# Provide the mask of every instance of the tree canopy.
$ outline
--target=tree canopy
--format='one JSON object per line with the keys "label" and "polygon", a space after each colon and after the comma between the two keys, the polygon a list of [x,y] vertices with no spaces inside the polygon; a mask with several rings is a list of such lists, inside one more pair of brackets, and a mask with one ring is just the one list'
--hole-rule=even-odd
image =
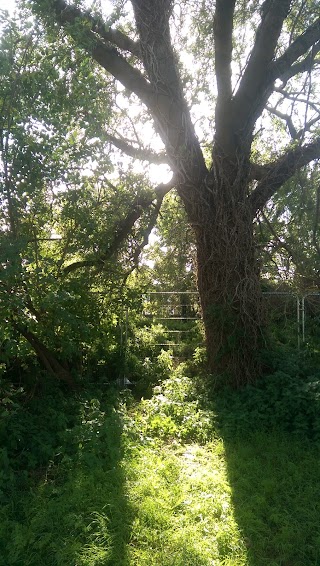
{"label": "tree canopy", "polygon": [[[26,345],[32,348],[48,372],[63,380],[73,381],[69,370],[72,366],[79,367],[80,360],[88,354],[94,340],[104,340],[106,333],[115,332],[121,305],[121,284],[130,273],[154,214],[153,206],[133,231],[135,222],[143,212],[143,207],[152,204],[154,199],[145,181],[137,174],[112,176],[113,169],[105,140],[96,137],[95,120],[108,120],[104,105],[106,92],[98,72],[92,71],[89,60],[61,36],[59,54],[55,52],[57,38],[53,44],[43,33],[44,29],[27,19],[25,24],[20,18],[6,21],[3,28],[0,47],[0,61],[2,78],[0,96],[1,110],[0,134],[1,154],[0,189],[1,193],[0,223],[1,227],[0,258],[1,360],[7,364],[28,355]],[[95,265],[91,278],[80,268]],[[136,200],[133,208],[127,204],[134,194]],[[90,84],[90,99],[82,93]],[[111,300],[113,303],[112,312],[106,316]],[[107,319],[104,325],[100,324],[102,318]],[[95,258],[99,250],[99,263]]]}
{"label": "tree canopy", "polygon": [[[113,163],[121,160],[121,153],[127,155],[125,167],[133,168],[136,160],[140,160],[147,172],[147,163],[168,165],[173,176],[168,183],[154,183],[155,193],[137,197],[134,190],[128,192],[127,212],[122,214],[113,240],[107,245],[97,236],[90,251],[86,246],[78,246],[78,259],[65,266],[65,273],[83,269],[102,269],[113,251],[140,227],[142,239],[131,256],[134,263],[153,226],[165,194],[175,187],[185,210],[187,219],[193,229],[197,254],[197,280],[206,332],[208,360],[211,372],[224,373],[235,386],[250,381],[259,373],[258,351],[265,332],[262,312],[257,248],[259,238],[254,223],[263,213],[265,226],[277,218],[268,212],[279,190],[284,200],[294,191],[299,193],[299,183],[290,182],[297,173],[310,164],[312,172],[320,155],[318,87],[320,39],[320,16],[318,3],[296,0],[272,0],[247,2],[228,0],[179,3],[170,0],[115,2],[90,9],[64,0],[31,0],[26,3],[45,26],[50,37],[52,54],[45,59],[49,75],[57,75],[57,84],[52,84],[50,95],[62,104],[59,83],[67,51],[70,69],[65,78],[70,82],[67,98],[71,105],[81,103],[78,113],[81,151],[85,153],[90,147],[90,135],[99,143],[109,144]],[[65,137],[60,148],[63,155],[74,147],[71,134]],[[102,207],[98,205],[92,228],[97,233]],[[314,221],[313,247],[316,251],[318,221]],[[80,203],[85,193],[80,191],[75,200]],[[83,129],[91,134],[81,139]],[[145,213],[149,218],[142,229],[143,220]],[[99,111],[93,109],[98,98]]]}

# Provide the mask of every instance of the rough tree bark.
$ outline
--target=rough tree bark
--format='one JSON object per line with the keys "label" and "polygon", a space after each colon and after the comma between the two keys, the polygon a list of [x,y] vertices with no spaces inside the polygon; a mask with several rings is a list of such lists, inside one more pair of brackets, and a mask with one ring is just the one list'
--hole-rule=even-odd
{"label": "rough tree bark", "polygon": [[[56,19],[93,58],[128,89],[139,97],[154,121],[155,128],[165,145],[167,160],[173,171],[176,186],[196,235],[198,262],[198,283],[206,333],[209,368],[211,372],[224,372],[235,387],[257,379],[259,371],[257,354],[263,330],[259,277],[253,233],[253,219],[281,185],[299,169],[320,155],[320,139],[316,137],[308,143],[290,146],[272,163],[257,165],[250,160],[254,127],[275,88],[276,79],[285,88],[287,81],[299,73],[310,72],[319,63],[317,56],[320,49],[320,18],[315,15],[314,20],[304,31],[279,52],[277,48],[281,32],[292,5],[302,4],[302,0],[265,0],[257,9],[256,16],[260,18],[247,62],[236,90],[232,87],[233,28],[236,0],[215,0],[215,14],[207,14],[214,24],[215,68],[217,89],[214,139],[211,164],[206,163],[194,129],[182,85],[177,60],[170,33],[170,20],[174,0],[131,0],[134,13],[138,42],[105,26],[102,20],[62,0],[51,0],[52,11]],[[38,14],[45,18],[48,10],[48,0],[31,0]],[[140,158],[150,159],[150,153],[139,150]],[[134,155],[134,148],[125,147],[121,147],[130,155]],[[78,28],[82,21],[83,25],[82,39]],[[113,142],[119,147],[120,139]]]}
{"label": "rough tree bark", "polygon": [[240,202],[235,200],[229,185],[222,186],[220,193],[206,195],[207,204],[202,205],[201,218],[203,222],[194,226],[197,246],[198,287],[201,301],[206,337],[208,364],[211,371],[228,376],[233,376],[233,385],[239,385],[244,382],[253,382],[259,371],[258,351],[261,343],[263,322],[258,266],[253,236],[251,211],[244,199]]}

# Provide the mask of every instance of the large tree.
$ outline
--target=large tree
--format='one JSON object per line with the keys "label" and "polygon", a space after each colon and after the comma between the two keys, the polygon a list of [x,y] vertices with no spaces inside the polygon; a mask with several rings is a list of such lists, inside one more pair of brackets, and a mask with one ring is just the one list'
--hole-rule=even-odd
{"label": "large tree", "polygon": [[[149,147],[144,148],[138,135],[134,143],[109,131],[109,140],[121,150],[136,158],[168,162],[173,173],[168,189],[174,186],[177,190],[195,234],[197,251],[197,278],[205,326],[209,367],[214,372],[224,372],[235,386],[254,380],[259,371],[258,352],[263,330],[258,262],[256,258],[253,228],[254,219],[278,190],[300,169],[320,156],[320,138],[317,132],[320,109],[317,99],[316,81],[320,60],[320,9],[318,3],[304,0],[256,0],[249,2],[230,0],[176,2],[172,0],[133,0],[126,4],[128,18],[112,16],[108,19],[63,0],[32,0],[33,9],[52,26],[53,20],[107,72],[106,81],[113,77],[128,96],[128,108],[139,100],[144,110],[140,131],[151,118],[155,131],[164,144],[165,152],[156,157]],[[194,102],[207,107],[207,128],[211,126],[210,140],[203,144],[196,132]],[[179,56],[180,49],[191,47],[195,58]],[[272,132],[273,123],[284,123],[282,136]],[[210,116],[210,106],[214,102],[214,114]],[[276,135],[280,138],[278,144],[271,137]]]}

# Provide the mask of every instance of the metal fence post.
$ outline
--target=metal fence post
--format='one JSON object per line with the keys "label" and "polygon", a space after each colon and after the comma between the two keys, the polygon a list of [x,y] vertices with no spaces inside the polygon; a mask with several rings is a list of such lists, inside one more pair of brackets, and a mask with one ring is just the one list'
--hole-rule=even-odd
{"label": "metal fence post", "polygon": [[297,340],[298,350],[300,350],[300,339],[301,341],[300,334],[301,330],[300,329],[300,298],[301,297],[297,296]]}
{"label": "metal fence post", "polygon": [[302,320],[302,342],[304,345],[305,341],[305,296],[303,296],[301,302]]}

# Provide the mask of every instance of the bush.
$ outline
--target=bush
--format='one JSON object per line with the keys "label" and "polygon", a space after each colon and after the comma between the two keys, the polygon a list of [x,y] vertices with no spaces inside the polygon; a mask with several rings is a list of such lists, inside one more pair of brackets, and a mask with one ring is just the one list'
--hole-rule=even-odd
{"label": "bush", "polygon": [[193,380],[185,375],[185,367],[182,363],[172,374],[172,376],[154,388],[152,398],[141,402],[140,407],[140,416],[138,420],[138,425],[140,440],[143,436],[146,439],[177,439],[187,442],[196,441],[199,443],[203,443],[211,439],[214,434],[214,419],[211,411],[203,410],[200,406],[200,401],[196,399],[196,392]]}
{"label": "bush", "polygon": [[158,354],[151,357],[146,357],[141,359],[133,353],[128,353],[126,361],[126,375],[133,384],[134,382],[134,391],[137,397],[149,397],[152,395],[153,387],[169,377],[173,371],[173,358],[171,350],[161,350]]}
{"label": "bush", "polygon": [[270,375],[266,376],[258,383],[237,391],[225,390],[217,395],[215,406],[219,415],[219,423],[225,435],[245,435],[257,430],[266,431],[276,428],[298,436],[314,440],[320,440],[320,372],[308,374],[299,369],[297,364],[292,360],[283,363],[284,370],[279,369]]}

